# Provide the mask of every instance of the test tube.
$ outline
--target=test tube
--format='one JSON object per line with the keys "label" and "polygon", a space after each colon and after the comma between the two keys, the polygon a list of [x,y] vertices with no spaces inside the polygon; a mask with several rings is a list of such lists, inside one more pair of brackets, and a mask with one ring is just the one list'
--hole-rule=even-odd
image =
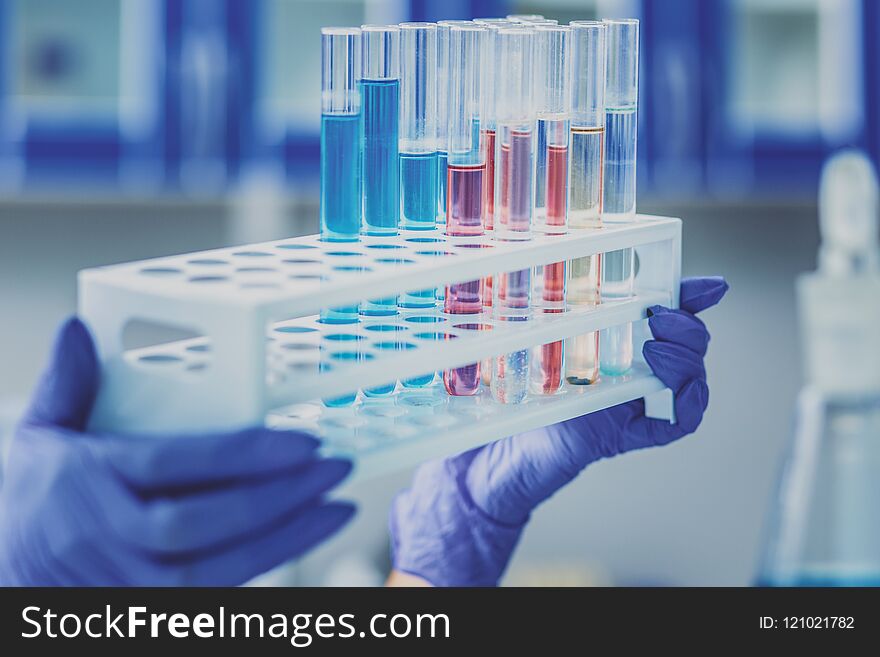
{"label": "test tube", "polygon": [[[437,27],[434,23],[411,22],[400,24],[401,35],[400,134],[399,147],[400,157],[401,227],[412,230],[433,230],[436,226],[438,187],[437,101]],[[398,300],[399,307],[406,309],[433,308],[435,304],[435,289],[427,289],[404,293]]]}
{"label": "test tube", "polygon": [[[362,139],[361,160],[363,233],[373,236],[395,236],[398,231],[400,205],[398,132],[399,128],[399,44],[400,28],[393,26],[366,25],[361,27],[362,71],[359,83],[362,109]],[[361,304],[360,313],[365,316],[387,316],[397,314],[397,297],[365,301]]]}
{"label": "test tube", "polygon": [[[600,227],[602,222],[605,122],[605,97],[606,25],[600,21],[577,21],[571,23],[572,84],[571,103],[571,128],[569,182],[569,227],[573,229],[591,229]],[[566,364],[566,381],[572,385],[587,385],[597,381],[599,374],[599,333],[595,331],[567,339],[565,348]],[[567,303],[574,307],[591,307],[599,304],[601,254],[573,259],[568,265]]]}
{"label": "test tube", "polygon": [[[437,53],[438,60],[437,71],[438,106],[437,115],[438,157],[438,199],[436,220],[438,225],[446,226],[447,178],[447,136],[449,113],[449,40],[450,30],[453,25],[470,25],[473,21],[457,20],[442,20],[437,23],[438,42]],[[443,290],[438,290],[438,298],[442,296]]]}
{"label": "test tube", "polygon": [[[605,114],[606,138],[603,204],[603,222],[631,222],[635,220],[636,204],[636,161],[639,65],[639,21],[634,19],[606,20],[606,69]],[[603,302],[626,299],[632,296],[634,281],[634,249],[629,248],[606,253],[602,259],[601,298]],[[603,330],[600,336],[600,368],[602,373],[614,376],[623,375],[630,370],[633,358],[632,325],[626,324]]]}
{"label": "test tube", "polygon": [[[536,230],[549,234],[563,234],[567,228],[567,207],[570,125],[570,92],[571,78],[570,45],[571,29],[567,27],[541,25],[536,28],[535,71],[537,107],[537,144],[534,223]],[[536,347],[532,350],[531,375],[531,390],[539,394],[554,394],[561,389],[564,375],[564,341],[559,340]],[[534,268],[535,289],[533,295],[538,311],[544,313],[562,313],[565,309],[566,263],[562,261]]]}
{"label": "test tube", "polygon": [[[450,25],[449,36],[449,80],[448,155],[448,192],[446,233],[451,236],[476,236],[482,234],[483,179],[485,167],[485,156],[479,124],[482,80],[481,55],[487,29],[475,23]],[[482,312],[481,281],[476,280],[446,286],[444,311],[451,314],[474,314]],[[445,388],[450,395],[463,396],[477,394],[480,383],[480,363],[475,363],[464,367],[445,371],[443,376]]]}
{"label": "test tube", "polygon": [[436,90],[437,86],[437,27],[434,23],[417,22],[400,24],[401,36],[400,133],[401,219],[402,227],[413,230],[435,229],[438,175],[437,118]]}
{"label": "test tube", "polygon": [[[496,132],[496,219],[494,228],[495,238],[501,240],[521,240],[530,238],[533,203],[535,111],[533,99],[533,65],[534,30],[521,26],[498,30],[497,101]],[[518,271],[503,273],[495,277],[493,288],[493,315],[500,321],[524,321],[528,319],[531,290],[531,268]],[[504,403],[520,403],[528,394],[530,350],[526,349],[494,358],[490,390],[497,401]]]}
{"label": "test tube", "polygon": [[517,23],[529,23],[537,21],[542,21],[546,20],[543,15],[535,14],[509,14],[506,16],[507,20]]}
{"label": "test tube", "polygon": [[[321,239],[330,242],[358,241],[360,229],[360,96],[357,84],[360,73],[360,30],[356,28],[327,27],[322,29],[322,94],[320,212]],[[321,321],[330,324],[356,323],[358,319],[358,305],[354,304],[321,310]]]}

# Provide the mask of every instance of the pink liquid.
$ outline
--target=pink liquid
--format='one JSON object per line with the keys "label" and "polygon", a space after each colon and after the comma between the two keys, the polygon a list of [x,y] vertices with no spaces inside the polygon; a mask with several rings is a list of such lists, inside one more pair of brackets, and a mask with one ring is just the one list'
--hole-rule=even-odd
{"label": "pink liquid", "polygon": [[[486,170],[483,188],[483,224],[486,231],[493,230],[494,224],[495,198],[495,164],[496,134],[495,130],[487,130],[483,132],[485,148]],[[492,277],[488,276],[483,279],[483,303],[485,307],[492,307]]]}
{"label": "pink liquid", "polygon": [[557,226],[564,227],[566,223],[567,185],[568,175],[568,150],[566,146],[557,146],[549,145],[547,156],[547,188],[546,193],[547,213],[546,222],[547,226]]}
{"label": "pink liquid", "polygon": [[[483,210],[483,193],[484,165],[463,166],[459,165],[449,165],[447,184],[447,234],[454,236],[474,236],[483,234],[482,214]],[[447,286],[444,303],[444,311],[451,314],[474,314],[482,311],[481,281],[477,280]],[[481,379],[479,362],[458,369],[444,371],[443,376],[444,386],[449,394],[455,396],[470,396],[478,392]]]}
{"label": "pink liquid", "polygon": [[483,234],[482,215],[483,183],[485,166],[481,164],[464,166],[460,165],[448,165],[447,176],[447,234],[453,236],[475,236]]}
{"label": "pink liquid", "polygon": [[499,223],[504,231],[510,233],[528,233],[530,229],[532,204],[532,131],[509,130],[506,135],[507,139],[502,142],[500,150],[500,169],[501,183]]}
{"label": "pink liquid", "polygon": [[496,132],[492,130],[483,131],[485,153],[486,173],[483,183],[483,221],[484,229],[488,231],[493,229],[494,221],[495,197],[495,160]]}
{"label": "pink liquid", "polygon": [[[565,261],[544,266],[543,271],[544,280],[543,287],[542,312],[549,313],[560,313],[564,311],[565,282],[566,272]],[[564,355],[564,340],[542,345],[541,350],[542,392],[546,394],[555,394],[562,385]]]}

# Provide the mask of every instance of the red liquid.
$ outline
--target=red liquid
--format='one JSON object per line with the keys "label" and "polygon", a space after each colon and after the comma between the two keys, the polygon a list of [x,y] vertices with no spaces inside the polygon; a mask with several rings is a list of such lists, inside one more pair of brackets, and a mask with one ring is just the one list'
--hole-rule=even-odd
{"label": "red liquid", "polygon": [[532,206],[532,167],[533,163],[532,142],[532,132],[511,130],[506,134],[510,142],[502,142],[499,166],[501,179],[500,208],[500,223],[506,231],[527,233],[530,229]]}
{"label": "red liquid", "polygon": [[[558,391],[562,383],[564,356],[564,340],[542,345],[541,350],[542,390],[543,394],[553,394]],[[565,283],[566,270],[565,261],[544,266],[543,271],[544,278],[543,285],[543,305],[542,312],[549,313],[561,313],[564,309]]]}
{"label": "red liquid", "polygon": [[547,213],[546,222],[547,226],[565,226],[566,218],[568,163],[568,150],[566,146],[559,146],[549,145],[547,156],[547,188],[546,193]]}
{"label": "red liquid", "polygon": [[495,193],[494,183],[495,179],[495,155],[496,133],[494,130],[483,131],[485,154],[485,168],[486,174],[483,181],[483,225],[485,230],[492,230],[494,223]]}
{"label": "red liquid", "polygon": [[[447,183],[447,234],[454,236],[474,236],[483,234],[483,195],[484,165],[463,166],[459,165],[449,165]],[[451,314],[474,314],[482,311],[481,280],[476,280],[447,286],[444,303],[444,311]],[[458,369],[444,371],[443,378],[445,388],[451,396],[470,396],[478,392],[481,379],[479,362]]]}
{"label": "red liquid", "polygon": [[453,236],[475,236],[483,234],[482,211],[484,164],[464,166],[460,165],[448,165],[447,176],[447,234]]}
{"label": "red liquid", "polygon": [[563,373],[562,368],[564,360],[563,356],[564,344],[563,340],[546,344],[541,347],[542,389],[543,394],[553,394],[557,392],[561,386]]}

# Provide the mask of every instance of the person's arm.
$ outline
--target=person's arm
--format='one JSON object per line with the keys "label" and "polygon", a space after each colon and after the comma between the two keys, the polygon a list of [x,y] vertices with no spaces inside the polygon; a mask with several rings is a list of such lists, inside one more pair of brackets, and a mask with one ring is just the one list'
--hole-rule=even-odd
{"label": "person's arm", "polygon": [[722,278],[683,279],[678,310],[653,306],[648,322],[654,338],[644,344],[643,356],[658,378],[675,392],[676,423],[645,417],[644,400],[637,400],[555,425],[503,439],[448,459],[431,462],[418,468],[411,485],[394,499],[390,516],[393,569],[387,585],[490,586],[498,583],[533,509],[578,475],[591,462],[637,449],[667,444],[697,430],[708,404],[709,394],[703,360],[710,340],[707,329],[695,314],[718,303],[729,287]]}
{"label": "person's arm", "polygon": [[86,426],[98,391],[100,374],[91,337],[82,323],[72,318],[60,329],[52,359],[13,438],[0,495],[0,585],[44,586],[49,585],[237,585],[310,549],[345,525],[355,510],[349,503],[325,501],[325,494],[347,476],[351,465],[345,460],[320,458],[316,439],[306,434],[255,428],[209,435],[149,436],[88,433]]}

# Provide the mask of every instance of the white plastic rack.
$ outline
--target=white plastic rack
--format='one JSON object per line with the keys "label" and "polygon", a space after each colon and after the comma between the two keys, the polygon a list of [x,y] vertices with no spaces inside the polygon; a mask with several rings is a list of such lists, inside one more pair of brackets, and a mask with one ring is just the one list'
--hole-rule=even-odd
{"label": "white plastic rack", "polygon": [[[642,397],[651,416],[672,419],[672,396],[641,361],[624,377],[604,377],[590,386],[568,386],[553,396],[532,395],[522,404],[498,404],[486,390],[473,397],[450,397],[439,382],[424,388],[402,388],[389,397],[361,398],[353,407],[327,408],[319,401],[387,383],[465,365],[491,357],[634,321],[637,359],[646,333],[646,309],[655,304],[677,306],[680,274],[681,225],[679,219],[641,216],[634,222],[517,242],[495,242],[490,237],[454,238],[435,231],[404,231],[396,238],[366,238],[356,243],[328,243],[311,236],[162,258],[82,271],[79,278],[80,313],[94,334],[103,369],[102,387],[91,422],[95,428],[152,433],[217,430],[257,424],[308,430],[324,439],[327,451],[353,456],[358,476],[376,474]],[[319,310],[379,298],[635,246],[637,258],[636,295],[628,300],[586,308],[568,307],[563,314],[537,314],[528,322],[498,322],[490,314],[448,315],[440,309],[408,310],[395,316],[366,318],[356,324],[321,324]],[[131,322],[149,322],[199,336],[126,351],[122,337]],[[345,352],[358,354],[356,358],[327,358]]]}

